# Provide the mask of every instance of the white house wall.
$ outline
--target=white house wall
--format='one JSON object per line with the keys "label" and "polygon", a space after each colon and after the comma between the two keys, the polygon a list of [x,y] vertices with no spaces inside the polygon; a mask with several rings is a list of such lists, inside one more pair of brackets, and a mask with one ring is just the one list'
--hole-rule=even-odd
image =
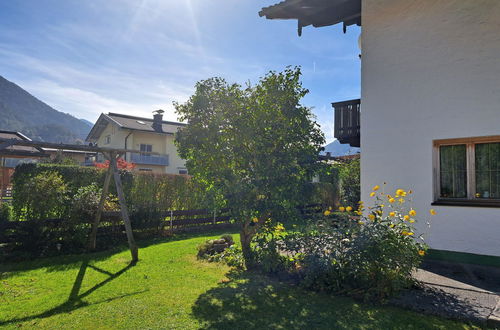
{"label": "white house wall", "polygon": [[431,248],[500,256],[500,208],[441,206],[430,206],[433,199],[433,139],[500,135],[500,0],[362,0],[363,29],[362,42],[362,63],[361,150],[362,200],[370,200],[369,194],[372,186],[387,181],[389,189],[402,188],[411,189],[415,192],[413,206],[422,218],[427,218],[429,208],[434,208],[439,214],[433,218],[431,229],[426,228],[422,220],[418,230],[428,233],[427,240]]}

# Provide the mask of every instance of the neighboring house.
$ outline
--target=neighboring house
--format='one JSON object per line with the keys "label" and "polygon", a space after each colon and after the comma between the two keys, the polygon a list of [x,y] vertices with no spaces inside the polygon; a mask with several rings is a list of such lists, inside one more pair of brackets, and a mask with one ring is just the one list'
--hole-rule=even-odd
{"label": "neighboring house", "polygon": [[[362,25],[361,46],[361,101],[335,102],[335,132],[339,140],[361,146],[363,153],[361,160],[362,200],[370,201],[369,193],[374,185],[387,182],[387,189],[403,188],[414,190],[413,207],[419,211],[419,231],[425,233],[428,244],[434,249],[500,256],[500,110],[500,0],[332,0],[324,1],[286,0],[274,6],[264,8],[259,14],[268,18],[298,19],[300,32],[306,25],[321,26],[343,23],[345,27],[353,24]],[[430,207],[437,210],[429,229],[426,224]]]}
{"label": "neighboring house", "polygon": [[[1,197],[10,196],[11,192],[11,177],[14,171],[15,166],[21,162],[25,162],[36,161],[37,158],[48,157],[41,148],[12,145],[8,146],[8,142],[4,140],[12,140],[31,141],[28,137],[19,132],[13,131],[0,130],[0,139],[3,139],[0,143],[0,203],[1,201]],[[4,142],[6,147],[4,149]]]}
{"label": "neighboring house", "polygon": [[114,113],[102,114],[100,116],[88,135],[86,141],[96,144],[100,147],[107,147],[121,149],[136,150],[159,153],[156,155],[133,153],[128,153],[123,157],[126,161],[136,164],[135,170],[144,171],[150,171],[158,173],[183,174],[187,174],[184,160],[179,157],[174,141],[174,134],[186,124],[175,122],[163,121],[163,110],[157,110],[154,114],[153,118],[146,118]]}

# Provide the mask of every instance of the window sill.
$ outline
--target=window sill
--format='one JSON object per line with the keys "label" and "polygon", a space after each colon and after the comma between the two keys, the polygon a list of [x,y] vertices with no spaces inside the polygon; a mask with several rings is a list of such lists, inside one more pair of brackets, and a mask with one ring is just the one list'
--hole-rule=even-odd
{"label": "window sill", "polygon": [[442,206],[451,206],[474,207],[487,207],[500,208],[500,200],[471,200],[462,199],[458,200],[438,200],[432,203],[431,204],[431,205]]}

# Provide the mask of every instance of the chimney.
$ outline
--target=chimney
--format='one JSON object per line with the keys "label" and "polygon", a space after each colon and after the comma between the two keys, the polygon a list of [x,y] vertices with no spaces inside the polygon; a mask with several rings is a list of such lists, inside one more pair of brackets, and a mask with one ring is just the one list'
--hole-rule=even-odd
{"label": "chimney", "polygon": [[158,109],[160,110],[157,110],[153,111],[153,126],[152,124],[153,129],[157,132],[163,132],[162,127],[162,123],[164,110]]}

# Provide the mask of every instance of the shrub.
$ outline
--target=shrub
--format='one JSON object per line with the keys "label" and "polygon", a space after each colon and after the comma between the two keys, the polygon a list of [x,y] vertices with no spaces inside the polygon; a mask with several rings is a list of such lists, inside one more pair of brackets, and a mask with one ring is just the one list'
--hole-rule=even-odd
{"label": "shrub", "polygon": [[355,205],[360,199],[360,158],[341,162],[333,166],[337,168],[339,186],[340,202],[346,205]]}
{"label": "shrub", "polygon": [[64,216],[67,210],[67,186],[61,175],[53,171],[45,171],[36,175],[32,178],[24,182],[20,185],[16,185],[13,194],[13,201],[14,211],[18,217],[24,218],[27,220],[42,220],[52,218],[60,218]]}
{"label": "shrub", "polygon": [[[327,209],[321,218],[315,219],[301,232],[282,233],[278,236],[268,235],[259,240],[255,240],[255,250],[264,271],[271,272],[283,270],[296,275],[302,286],[316,290],[337,292],[367,299],[383,300],[413,283],[412,272],[419,264],[426,250],[422,235],[416,236],[414,227],[416,212],[412,209],[408,209],[403,206],[411,193],[398,189],[394,196],[376,192],[372,194],[376,199],[374,206],[364,211],[362,203],[355,211],[350,207],[341,207],[344,217],[339,217]],[[366,217],[362,216],[365,211]]]}
{"label": "shrub", "polygon": [[0,222],[5,221],[11,221],[13,217],[13,212],[12,207],[9,203],[3,202],[0,205]]}
{"label": "shrub", "polygon": [[[97,212],[97,211],[102,193],[102,188],[95,183],[90,184],[90,185],[79,188],[72,198],[70,217],[72,220],[80,222],[88,222],[94,218]],[[105,200],[103,210],[106,211],[119,210],[119,208],[115,201],[115,199],[110,193]]]}

